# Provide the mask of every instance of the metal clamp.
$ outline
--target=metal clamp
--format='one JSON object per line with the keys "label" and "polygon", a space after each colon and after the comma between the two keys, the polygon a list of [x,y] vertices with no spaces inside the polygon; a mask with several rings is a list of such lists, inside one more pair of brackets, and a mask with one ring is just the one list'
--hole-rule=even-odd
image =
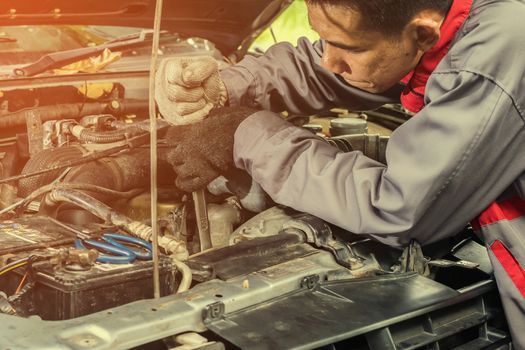
{"label": "metal clamp", "polygon": [[319,284],[320,279],[319,275],[311,275],[303,278],[301,282],[301,288],[306,288],[310,290],[314,290]]}
{"label": "metal clamp", "polygon": [[202,318],[204,323],[207,323],[221,319],[225,312],[225,306],[223,302],[216,302],[211,304],[207,305],[203,312]]}

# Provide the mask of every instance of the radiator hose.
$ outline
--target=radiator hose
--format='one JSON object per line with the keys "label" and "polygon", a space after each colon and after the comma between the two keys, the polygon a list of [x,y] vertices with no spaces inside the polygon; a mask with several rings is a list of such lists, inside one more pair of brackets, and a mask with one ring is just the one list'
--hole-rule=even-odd
{"label": "radiator hose", "polygon": [[[76,205],[107,222],[120,227],[133,236],[152,242],[152,228],[138,221],[135,221],[124,215],[116,211],[110,207],[96,199],[80,191],[69,189],[55,189],[45,197],[45,204],[53,206],[61,202],[64,202]],[[165,236],[161,236],[158,241],[159,246],[163,248],[168,253],[178,260],[183,261],[187,259],[189,255],[184,242]]]}

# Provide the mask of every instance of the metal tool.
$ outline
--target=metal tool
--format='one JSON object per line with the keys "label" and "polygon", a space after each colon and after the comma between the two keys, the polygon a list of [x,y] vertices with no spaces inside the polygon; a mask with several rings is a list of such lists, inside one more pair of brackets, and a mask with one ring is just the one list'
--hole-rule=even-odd
{"label": "metal tool", "polygon": [[454,261],[443,259],[435,259],[430,261],[429,260],[428,265],[438,267],[460,267],[470,269],[474,269],[480,266],[479,265],[479,264],[474,262],[463,260]]}
{"label": "metal tool", "polygon": [[79,239],[75,240],[75,246],[79,249],[86,249],[93,248],[101,252],[95,261],[102,263],[119,264],[125,264],[133,262],[135,259],[146,260],[152,259],[152,247],[150,243],[138,238],[116,233],[106,233],[101,236],[101,240],[87,239]]}
{"label": "metal tool", "polygon": [[210,233],[210,229],[207,211],[207,205],[204,190],[197,190],[192,193],[195,209],[195,215],[198,229],[201,251],[203,251],[212,247],[212,245]]}
{"label": "metal tool", "polygon": [[[152,260],[152,244],[142,239],[126,235],[114,233],[107,233],[103,235],[103,239],[108,242],[115,246],[119,247],[123,249],[128,249],[132,250],[138,260]],[[133,246],[143,247],[143,249],[138,249]],[[120,242],[127,243],[131,245],[125,245]]]}

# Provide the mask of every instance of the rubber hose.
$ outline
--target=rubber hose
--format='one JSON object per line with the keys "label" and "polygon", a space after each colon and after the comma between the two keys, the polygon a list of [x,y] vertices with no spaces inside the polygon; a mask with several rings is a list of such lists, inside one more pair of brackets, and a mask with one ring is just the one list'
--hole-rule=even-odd
{"label": "rubber hose", "polygon": [[148,100],[132,100],[120,101],[116,100],[109,102],[75,103],[71,104],[65,104],[44,106],[29,108],[3,115],[0,119],[0,129],[5,130],[9,128],[22,126],[26,125],[26,115],[29,113],[39,116],[40,120],[43,122],[50,120],[77,119],[83,116],[102,114],[108,112],[114,114],[137,113],[147,113],[148,107]]}
{"label": "rubber hose", "polygon": [[[145,149],[136,149],[127,154],[104,158],[72,168],[62,181],[66,183],[78,183],[91,184],[119,191],[127,191],[131,189],[149,187],[149,151]],[[26,164],[22,172],[24,174],[58,165],[64,162],[80,158],[84,152],[83,148],[77,145],[42,151],[31,158]],[[20,180],[18,193],[18,197],[26,197],[37,189],[52,182],[60,175],[63,170],[58,170],[52,172]],[[160,151],[159,155],[158,172],[160,185],[171,185],[175,176],[173,169],[166,160],[166,151]],[[88,191],[92,195],[101,200],[107,200],[107,196]]]}
{"label": "rubber hose", "polygon": [[[152,228],[139,221],[135,221],[124,215],[116,211],[107,205],[92,197],[82,192],[75,190],[58,188],[49,193],[44,200],[46,206],[53,206],[61,202],[71,203],[82,208],[101,219],[116,226],[120,226],[129,233],[134,236],[150,242],[152,241]],[[168,254],[173,254],[173,257],[178,260],[187,260],[188,254],[185,243],[174,238],[166,236],[161,236],[158,242],[159,246],[165,249]]]}
{"label": "rubber hose", "polygon": [[79,140],[83,142],[87,142],[101,144],[111,143],[125,140],[131,137],[146,133],[145,131],[137,127],[128,127],[128,128],[103,132],[98,132],[87,129],[82,130],[79,136]]}
{"label": "rubber hose", "polygon": [[[67,146],[54,149],[43,150],[30,158],[24,167],[21,173],[24,174],[40,170],[47,169],[65,162],[75,160],[82,157],[85,152],[80,146],[74,145],[76,146]],[[18,197],[25,197],[37,189],[55,180],[64,170],[57,170],[51,172],[19,180]]]}
{"label": "rubber hose", "polygon": [[6,129],[14,127],[26,125],[26,114],[31,113],[38,116],[42,122],[50,120],[57,120],[78,118],[82,115],[92,115],[104,113],[107,107],[107,103],[87,103],[85,104],[79,103],[67,104],[47,106],[43,106],[25,109],[5,115],[0,118],[0,129]]}
{"label": "rubber hose", "polygon": [[[150,170],[149,149],[138,149],[130,152],[130,153],[102,159],[75,167],[66,175],[63,182],[68,183],[78,183],[91,184],[100,186],[118,191],[127,191],[134,188],[149,188],[149,176]],[[158,180],[161,185],[171,185],[175,176],[172,168],[162,155],[164,152],[159,153],[158,176]],[[99,199],[101,198],[95,195]]]}

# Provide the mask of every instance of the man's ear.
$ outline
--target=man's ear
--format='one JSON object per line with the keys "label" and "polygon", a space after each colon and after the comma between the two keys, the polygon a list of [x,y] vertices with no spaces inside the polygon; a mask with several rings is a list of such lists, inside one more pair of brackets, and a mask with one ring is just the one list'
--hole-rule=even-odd
{"label": "man's ear", "polygon": [[434,16],[428,16],[423,15],[414,17],[408,25],[408,28],[413,39],[414,39],[415,43],[419,50],[425,52],[432,48],[438,41],[440,37],[440,26],[442,22],[442,18],[437,18]]}

